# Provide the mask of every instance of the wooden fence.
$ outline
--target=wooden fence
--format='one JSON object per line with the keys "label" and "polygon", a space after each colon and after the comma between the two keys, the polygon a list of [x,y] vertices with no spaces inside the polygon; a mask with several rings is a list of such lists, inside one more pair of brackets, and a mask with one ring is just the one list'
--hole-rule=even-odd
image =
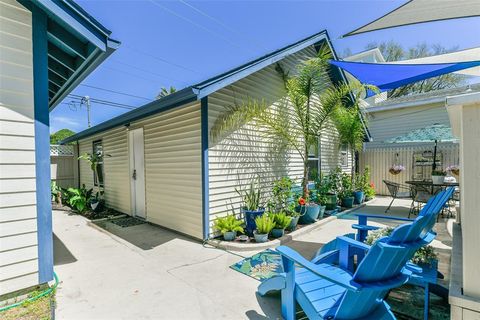
{"label": "wooden fence", "polygon": [[[415,152],[431,151],[433,147],[430,145],[424,145],[420,146],[388,148],[377,148],[367,149],[359,155],[359,167],[361,172],[365,166],[369,166],[371,170],[371,180],[375,185],[376,192],[380,195],[389,195],[388,191],[382,180],[388,180],[399,183],[404,183],[409,180],[413,180],[413,156]],[[459,144],[446,144],[444,145],[439,145],[438,150],[442,155],[442,168],[437,169],[444,169],[450,165],[459,165]],[[389,168],[394,164],[399,164],[404,166],[406,170],[397,175],[393,175],[389,172]]]}
{"label": "wooden fence", "polygon": [[60,186],[64,188],[73,187],[77,187],[78,183],[78,172],[77,157],[74,146],[70,145],[50,145],[51,173],[51,180],[56,182]]}

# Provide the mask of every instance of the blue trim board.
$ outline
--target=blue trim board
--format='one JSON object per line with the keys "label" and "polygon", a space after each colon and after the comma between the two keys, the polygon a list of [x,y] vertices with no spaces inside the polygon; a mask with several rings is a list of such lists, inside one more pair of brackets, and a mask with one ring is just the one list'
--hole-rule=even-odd
{"label": "blue trim board", "polygon": [[202,209],[203,235],[203,239],[205,240],[209,238],[209,221],[210,223],[209,214],[209,158],[208,154],[209,142],[208,117],[208,97],[201,98],[201,140],[202,152],[201,156],[202,162]]}
{"label": "blue trim board", "polygon": [[38,255],[39,277],[39,283],[44,283],[53,280],[53,249],[52,226],[52,214],[50,184],[51,179],[50,174],[50,150],[49,127],[48,72],[47,20],[46,14],[33,5],[32,12],[33,58],[34,117],[35,149],[37,219]]}
{"label": "blue trim board", "polygon": [[136,109],[81,132],[62,141],[59,143],[63,144],[82,139],[100,132],[144,118],[148,116],[174,108],[179,107],[189,102],[200,100],[208,95],[263,68],[274,63],[309,46],[324,42],[327,42],[332,52],[334,52],[329,40],[327,31],[324,30],[320,32],[282,48],[261,57],[224,73],[171,94],[161,99],[149,103]]}

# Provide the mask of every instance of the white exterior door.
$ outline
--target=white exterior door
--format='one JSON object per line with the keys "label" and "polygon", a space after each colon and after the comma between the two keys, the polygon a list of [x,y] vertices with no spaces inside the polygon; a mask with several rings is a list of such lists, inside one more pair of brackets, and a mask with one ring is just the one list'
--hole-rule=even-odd
{"label": "white exterior door", "polygon": [[142,218],[146,218],[145,205],[145,174],[144,151],[144,142],[143,127],[138,129],[129,130],[129,147],[130,159],[131,199],[132,215]]}

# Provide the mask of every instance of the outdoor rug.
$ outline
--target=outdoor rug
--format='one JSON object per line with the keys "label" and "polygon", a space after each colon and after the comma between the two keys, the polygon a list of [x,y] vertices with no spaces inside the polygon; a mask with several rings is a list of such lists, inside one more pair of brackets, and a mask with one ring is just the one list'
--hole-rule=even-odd
{"label": "outdoor rug", "polygon": [[[255,279],[259,281],[263,281],[268,279],[283,272],[283,267],[280,254],[271,249],[267,249],[252,256],[244,259],[230,266],[230,268]],[[404,320],[423,319],[423,305],[424,293],[423,288],[406,284],[399,288],[392,290],[386,299],[398,319]],[[443,299],[431,294],[430,297],[430,314],[429,319],[438,320],[445,320],[450,319],[450,312],[448,302],[443,301]],[[306,316],[301,313],[297,315],[298,319]]]}
{"label": "outdoor rug", "polygon": [[246,258],[234,264],[229,267],[237,271],[253,278],[260,281],[263,281],[283,272],[283,267],[281,257],[276,251],[271,249],[267,249],[248,258]]}

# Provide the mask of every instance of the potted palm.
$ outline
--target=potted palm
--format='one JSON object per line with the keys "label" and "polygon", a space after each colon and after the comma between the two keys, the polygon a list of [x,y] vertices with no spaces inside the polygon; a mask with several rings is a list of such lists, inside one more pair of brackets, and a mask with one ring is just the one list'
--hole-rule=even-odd
{"label": "potted palm", "polygon": [[[265,100],[247,99],[241,100],[217,118],[210,132],[213,143],[217,142],[226,135],[241,129],[248,123],[254,125],[261,131],[266,143],[292,150],[302,159],[303,167],[302,184],[303,198],[307,200],[309,193],[308,185],[309,181],[309,150],[318,144],[322,134],[330,125],[332,117],[337,109],[342,109],[351,102],[350,96],[353,91],[364,92],[366,87],[370,88],[370,86],[346,84],[334,84],[325,81],[331,72],[329,60],[333,58],[330,49],[326,45],[320,49],[317,57],[306,61],[300,65],[299,69],[291,76],[283,70],[281,65],[277,63],[276,70],[284,81],[286,96],[285,102],[273,108]],[[306,203],[305,207],[319,205]]]}
{"label": "potted palm", "polygon": [[281,213],[276,213],[271,215],[273,219],[275,225],[271,232],[272,236],[272,237],[277,238],[282,237],[284,234],[285,229],[290,225],[292,218],[288,216],[283,212],[279,212]]}
{"label": "potted palm", "polygon": [[350,176],[344,173],[342,176],[341,183],[341,187],[340,196],[342,207],[351,208],[353,207],[354,199],[353,193],[352,182]]}
{"label": "potted palm", "polygon": [[256,186],[253,180],[250,184],[249,189],[243,190],[236,188],[235,187],[235,191],[242,197],[243,203],[243,211],[245,219],[246,228],[246,233],[251,236],[253,232],[256,228],[255,219],[258,217],[264,215],[265,209],[261,207],[261,189],[256,187]]}
{"label": "potted palm", "polygon": [[269,234],[275,226],[275,224],[272,218],[265,214],[255,218],[256,229],[253,233],[256,242],[260,243],[267,242],[268,240],[268,236]]}
{"label": "potted palm", "polygon": [[242,220],[237,220],[234,215],[228,215],[224,217],[217,218],[214,223],[213,229],[222,233],[223,237],[225,241],[232,241],[236,238],[237,232],[243,233],[244,230],[242,226],[243,224]]}

